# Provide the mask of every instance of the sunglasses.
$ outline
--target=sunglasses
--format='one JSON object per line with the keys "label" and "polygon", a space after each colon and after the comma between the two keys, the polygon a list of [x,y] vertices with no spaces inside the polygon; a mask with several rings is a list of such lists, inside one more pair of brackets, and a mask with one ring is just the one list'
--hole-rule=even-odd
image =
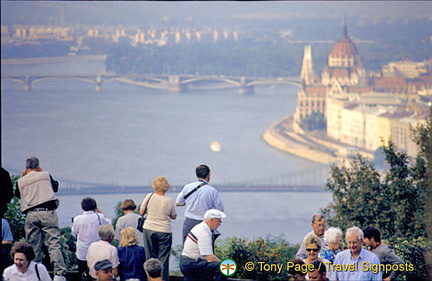
{"label": "sunglasses", "polygon": [[315,248],[313,249],[306,249],[306,251],[311,252],[309,251],[317,252],[320,250]]}

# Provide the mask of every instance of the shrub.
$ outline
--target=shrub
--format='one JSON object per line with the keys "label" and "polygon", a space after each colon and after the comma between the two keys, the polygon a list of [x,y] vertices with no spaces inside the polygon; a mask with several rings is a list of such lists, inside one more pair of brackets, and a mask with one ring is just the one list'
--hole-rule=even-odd
{"label": "shrub", "polygon": [[[288,261],[295,257],[295,254],[298,249],[299,245],[291,245],[281,237],[268,236],[264,239],[260,238],[249,241],[246,239],[233,237],[216,243],[215,253],[221,260],[230,258],[235,261],[237,265],[237,271],[233,277],[245,279],[266,280],[270,281],[277,280],[288,280],[288,274],[286,267]],[[263,265],[282,266],[282,270],[280,272],[275,268],[268,270],[261,268],[259,262]],[[254,269],[250,271],[246,270],[245,264],[251,261],[254,265]]]}

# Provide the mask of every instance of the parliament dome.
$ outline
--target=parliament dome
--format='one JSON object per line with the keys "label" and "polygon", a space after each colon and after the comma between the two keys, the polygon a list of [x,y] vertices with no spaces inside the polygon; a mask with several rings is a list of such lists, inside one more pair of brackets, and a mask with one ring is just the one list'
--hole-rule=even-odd
{"label": "parliament dome", "polygon": [[356,85],[362,82],[364,77],[364,69],[356,46],[347,35],[347,28],[345,22],[342,37],[333,47],[328,59],[328,63],[325,67],[321,76],[321,83],[326,86],[331,84],[336,80],[341,86],[348,85]]}
{"label": "parliament dome", "polygon": [[336,43],[332,49],[331,53],[332,57],[342,58],[351,57],[356,57],[358,56],[358,52],[356,47],[352,41],[348,38],[342,38]]}
{"label": "parliament dome", "polygon": [[343,32],[342,37],[333,47],[331,52],[328,58],[328,66],[333,67],[352,67],[356,66],[357,67],[362,68],[362,64],[360,58],[357,48],[350,38],[348,37],[346,24],[344,24]]}

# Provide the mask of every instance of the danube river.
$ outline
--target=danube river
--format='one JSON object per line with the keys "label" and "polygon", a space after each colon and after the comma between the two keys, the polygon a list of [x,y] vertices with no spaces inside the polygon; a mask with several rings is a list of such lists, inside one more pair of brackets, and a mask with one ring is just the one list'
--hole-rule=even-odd
{"label": "danube river", "polygon": [[[220,185],[238,185],[256,183],[269,186],[290,183],[295,178],[295,184],[323,186],[326,180],[325,173],[329,166],[311,162],[274,149],[263,141],[261,135],[272,123],[294,112],[296,103],[296,86],[277,86],[257,88],[252,96],[238,95],[238,89],[173,93],[151,90],[117,82],[104,83],[100,92],[95,92],[95,84],[69,79],[41,81],[33,84],[31,92],[24,92],[23,84],[1,79],[2,132],[2,166],[11,171],[22,171],[26,157],[36,156],[40,159],[42,168],[48,170],[57,179],[67,181],[134,186],[150,185],[155,176],[165,175],[174,187],[167,194],[174,199],[179,187],[195,179],[194,168],[201,163],[209,165],[212,171],[211,183],[216,187]],[[236,236],[249,238],[281,235],[292,243],[298,243],[310,227],[310,217],[331,201],[331,194],[324,192],[222,192],[221,196],[225,204],[227,216],[220,229],[224,237]],[[104,71],[104,61],[68,60],[13,64],[2,64],[2,75],[78,75],[95,74]],[[70,218],[81,213],[80,202],[85,195],[63,195],[59,194],[61,204],[58,211],[61,226],[71,226]],[[146,194],[93,194],[100,208],[113,218],[116,202],[129,198],[140,202]],[[180,240],[184,209],[178,208],[179,218],[173,222],[174,244],[179,244]],[[221,144],[221,152],[212,152],[208,146],[215,139]]]}

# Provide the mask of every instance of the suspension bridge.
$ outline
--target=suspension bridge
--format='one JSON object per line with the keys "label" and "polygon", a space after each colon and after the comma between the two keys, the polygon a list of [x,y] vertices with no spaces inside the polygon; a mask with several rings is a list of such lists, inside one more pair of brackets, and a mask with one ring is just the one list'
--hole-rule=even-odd
{"label": "suspension bridge", "polygon": [[[326,192],[324,188],[325,182],[328,177],[329,167],[325,165],[320,165],[315,167],[280,175],[243,181],[231,182],[222,182],[212,181],[211,184],[221,192]],[[92,183],[76,181],[57,179],[54,174],[54,178],[59,181],[59,195],[73,195],[96,194],[114,194],[137,193],[146,193],[154,191],[151,185],[132,185],[110,184]],[[185,183],[171,184],[170,192],[179,192]],[[8,170],[13,175],[20,174],[20,172]]]}

